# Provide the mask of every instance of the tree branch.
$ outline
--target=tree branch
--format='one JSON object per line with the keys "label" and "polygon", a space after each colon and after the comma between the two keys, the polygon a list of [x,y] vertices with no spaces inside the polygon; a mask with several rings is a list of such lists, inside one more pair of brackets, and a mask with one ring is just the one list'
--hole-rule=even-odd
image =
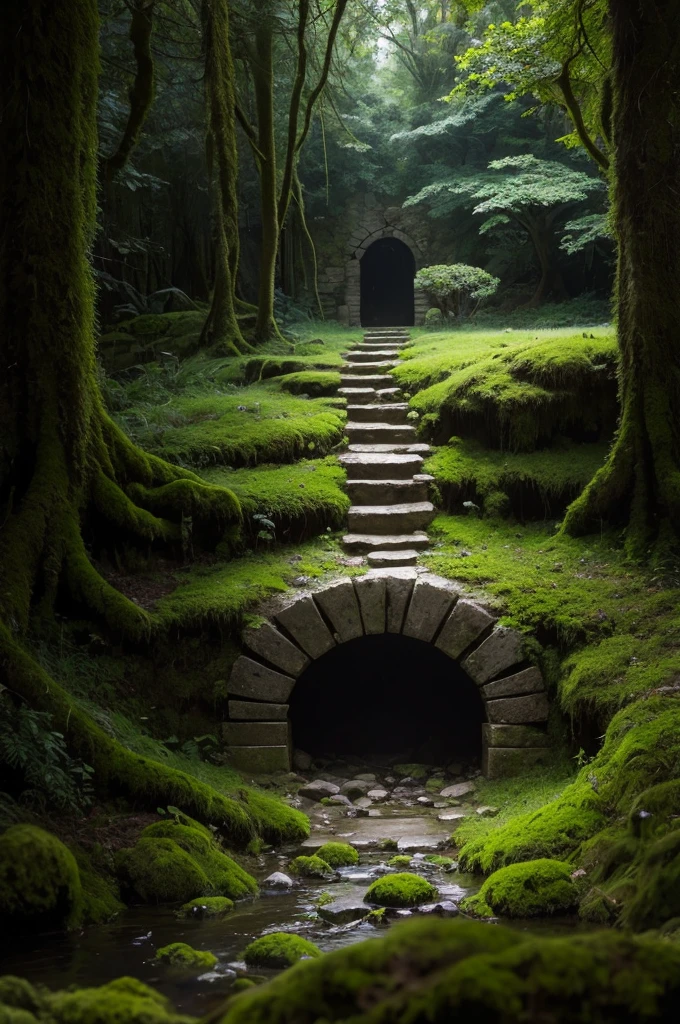
{"label": "tree branch", "polygon": [[599,148],[591,137],[585,124],[580,106],[573,90],[569,73],[569,66],[576,55],[572,55],[564,64],[560,74],[555,80],[564,98],[565,105],[573,123],[580,141],[589,154],[604,171],[608,171],[610,167],[610,161],[606,154]]}
{"label": "tree branch", "polygon": [[278,207],[279,224],[282,226],[289,203],[294,169],[294,164],[297,148],[298,121],[302,94],[306,78],[307,62],[307,53],[305,35],[309,13],[309,0],[299,0],[299,5],[297,32],[297,65],[291,93],[288,118],[287,146],[283,169],[281,188]]}

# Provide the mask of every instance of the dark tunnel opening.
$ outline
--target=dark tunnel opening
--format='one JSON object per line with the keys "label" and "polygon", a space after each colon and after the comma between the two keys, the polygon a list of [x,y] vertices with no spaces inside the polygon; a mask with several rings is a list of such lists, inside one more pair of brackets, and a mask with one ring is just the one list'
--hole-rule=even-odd
{"label": "dark tunnel opening", "polygon": [[414,326],[414,290],[415,260],[412,252],[406,244],[396,238],[383,238],[371,243],[360,262],[361,322],[363,326]]}
{"label": "dark tunnel opening", "polygon": [[290,714],[294,746],[316,756],[375,755],[391,760],[441,765],[454,761],[475,765],[481,757],[482,723],[485,719],[484,705],[477,687],[456,663],[432,645],[415,639],[393,633],[362,637],[339,645],[311,664],[299,678],[290,699]]}

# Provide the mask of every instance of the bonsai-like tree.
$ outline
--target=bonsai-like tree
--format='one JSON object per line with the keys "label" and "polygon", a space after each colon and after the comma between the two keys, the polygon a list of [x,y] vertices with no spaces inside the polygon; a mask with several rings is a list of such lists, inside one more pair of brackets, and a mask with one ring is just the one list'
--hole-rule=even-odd
{"label": "bonsai-like tree", "polygon": [[444,264],[422,268],[415,276],[415,286],[425,291],[430,299],[442,312],[445,317],[467,317],[473,313],[481,300],[494,294],[500,284],[500,280],[480,268],[464,264]]}

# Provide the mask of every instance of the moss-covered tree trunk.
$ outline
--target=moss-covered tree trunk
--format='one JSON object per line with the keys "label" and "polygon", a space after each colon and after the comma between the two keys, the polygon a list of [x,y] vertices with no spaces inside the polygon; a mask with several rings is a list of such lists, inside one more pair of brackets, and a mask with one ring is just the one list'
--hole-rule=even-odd
{"label": "moss-covered tree trunk", "polygon": [[9,690],[42,710],[50,711],[70,746],[96,768],[95,782],[103,790],[116,790],[150,806],[179,797],[187,810],[212,805],[211,816],[227,813],[216,794],[181,775],[136,757],[101,731],[34,660],[23,641],[37,616],[49,617],[57,600],[73,602],[107,624],[113,637],[143,638],[149,630],[149,616],[105,581],[88,556],[81,531],[86,520],[104,522],[107,539],[121,535],[128,543],[180,542],[182,517],[212,520],[218,528],[240,520],[240,506],[231,491],[204,485],[197,477],[137,449],[106,414],[96,381],[94,287],[88,254],[95,228],[97,147],[98,25],[97,0],[25,0],[0,6],[0,94],[2,98],[3,146],[0,152],[0,638],[0,679]]}
{"label": "moss-covered tree trunk", "polygon": [[274,292],[279,233],[277,189],[277,168],[274,117],[273,24],[269,17],[264,17],[255,34],[254,55],[252,69],[257,117],[257,147],[260,153],[259,164],[261,235],[258,299],[258,308],[254,340],[261,342],[270,338],[277,331],[274,317]]}
{"label": "moss-covered tree trunk", "polygon": [[609,0],[613,40],[613,85],[614,211],[618,241],[617,302],[618,334],[621,353],[620,382],[621,419],[615,443],[606,464],[568,511],[564,528],[571,534],[586,532],[601,521],[625,524],[627,548],[634,557],[645,557],[653,544],[660,557],[677,546],[680,529],[680,323],[677,295],[680,269],[680,2],[676,0]]}
{"label": "moss-covered tree trunk", "polygon": [[234,71],[229,36],[229,13],[227,0],[203,0],[202,12],[207,118],[207,150],[209,167],[214,176],[214,202],[216,218],[216,245],[215,278],[210,310],[199,341],[202,346],[218,345],[234,355],[246,351],[250,348],[243,338],[236,315],[235,294],[240,252],[239,237],[237,180],[238,172],[235,119]]}

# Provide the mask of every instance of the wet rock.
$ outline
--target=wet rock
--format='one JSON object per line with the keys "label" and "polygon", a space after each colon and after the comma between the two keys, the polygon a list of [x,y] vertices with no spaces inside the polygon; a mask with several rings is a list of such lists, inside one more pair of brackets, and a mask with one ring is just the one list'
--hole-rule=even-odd
{"label": "wet rock", "polygon": [[396,780],[393,776],[387,776],[384,780],[385,785],[393,786],[395,784]]}
{"label": "wet rock", "polygon": [[345,924],[365,918],[369,911],[362,899],[352,896],[346,896],[337,899],[318,908],[318,914],[324,920],[335,925]]}
{"label": "wet rock", "polygon": [[372,800],[365,796],[361,797],[354,801],[354,806],[361,809],[369,809],[372,805]]}
{"label": "wet rock", "polygon": [[459,910],[455,903],[449,900],[445,900],[438,903],[424,905],[418,908],[418,913],[432,915],[440,917],[453,917],[459,915]]}
{"label": "wet rock", "polygon": [[293,767],[299,771],[308,771],[312,766],[313,761],[311,755],[301,750],[296,749],[293,754]]}
{"label": "wet rock", "polygon": [[342,794],[337,794],[328,798],[328,805],[340,805],[350,807],[352,806],[350,799],[346,796]]}
{"label": "wet rock", "polygon": [[263,881],[263,886],[268,888],[283,889],[288,889],[293,887],[295,883],[289,876],[282,872],[274,872]]}
{"label": "wet rock", "polygon": [[478,816],[488,818],[497,816],[501,808],[490,806],[481,806],[477,808],[476,812]]}
{"label": "wet rock", "polygon": [[337,795],[340,791],[340,787],[328,781],[317,779],[302,787],[299,791],[299,795],[308,799],[319,801],[325,797],[329,797]]}
{"label": "wet rock", "polygon": [[356,775],[354,781],[362,781],[371,783],[375,783],[377,780],[377,775],[370,773],[361,773]]}
{"label": "wet rock", "polygon": [[462,782],[447,787],[440,792],[440,796],[444,798],[460,798],[474,792],[475,786],[474,782]]}
{"label": "wet rock", "polygon": [[448,822],[457,821],[469,816],[467,812],[461,809],[449,809],[451,810],[444,811],[437,816],[439,821]]}
{"label": "wet rock", "polygon": [[387,799],[389,795],[387,790],[378,788],[379,789],[373,789],[368,791],[367,796],[369,799],[375,802],[381,802]]}
{"label": "wet rock", "polygon": [[425,807],[434,807],[434,801],[431,797],[427,796],[419,796],[417,799],[417,803]]}
{"label": "wet rock", "polygon": [[372,788],[373,782],[359,779],[354,779],[341,785],[340,789],[340,793],[353,799],[363,796]]}

